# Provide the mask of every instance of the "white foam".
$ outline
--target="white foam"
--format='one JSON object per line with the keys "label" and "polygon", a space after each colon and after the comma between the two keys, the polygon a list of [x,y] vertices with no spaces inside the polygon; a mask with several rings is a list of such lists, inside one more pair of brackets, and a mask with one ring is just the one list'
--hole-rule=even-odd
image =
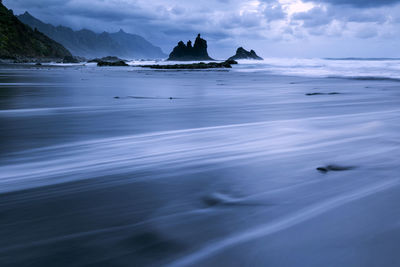
{"label": "white foam", "polygon": [[358,77],[381,78],[400,79],[400,59],[364,60],[351,59],[347,60],[337,59],[316,59],[286,58],[267,58],[262,61],[246,60],[240,60],[238,65],[235,69],[241,72],[260,72],[264,71],[272,74],[281,75],[287,75],[313,77]]}

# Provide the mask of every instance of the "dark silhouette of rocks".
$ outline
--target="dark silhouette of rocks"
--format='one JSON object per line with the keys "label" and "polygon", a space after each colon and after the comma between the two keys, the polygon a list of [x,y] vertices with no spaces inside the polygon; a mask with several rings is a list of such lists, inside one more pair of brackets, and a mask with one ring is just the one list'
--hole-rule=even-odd
{"label": "dark silhouette of rocks", "polygon": [[308,93],[304,95],[309,96],[324,95],[336,95],[341,94],[337,92],[325,93],[315,92],[317,93]]}
{"label": "dark silhouette of rocks", "polygon": [[325,167],[320,167],[316,168],[319,172],[324,173],[326,173],[330,171],[345,171],[354,169],[356,167],[350,166],[345,166],[333,165],[329,165]]}
{"label": "dark silhouette of rocks", "polygon": [[223,68],[232,68],[231,64],[238,64],[236,61],[232,60],[228,60],[224,62],[218,62],[204,63],[204,62],[189,64],[184,64],[164,65],[141,65],[140,67],[146,68],[157,69],[182,69],[186,70],[197,69],[202,69]]}
{"label": "dark silhouette of rocks", "polygon": [[208,55],[207,48],[207,41],[201,38],[199,33],[198,35],[193,46],[192,47],[192,42],[189,40],[185,46],[184,41],[180,41],[170,54],[168,60],[171,61],[191,61],[210,60],[214,60]]}
{"label": "dark silhouette of rocks", "polygon": [[63,63],[79,63],[80,61],[79,59],[73,56],[65,56],[63,60]]}
{"label": "dark silhouette of rocks", "polygon": [[101,61],[97,63],[97,66],[101,67],[106,66],[130,66],[127,63],[121,60],[121,61],[110,62],[108,61]]}
{"label": "dark silhouette of rocks", "polygon": [[88,61],[88,63],[92,63],[107,62],[111,63],[121,61],[127,61],[114,56],[106,56],[108,57],[96,58]]}
{"label": "dark silhouette of rocks", "polygon": [[87,62],[90,63],[97,63],[97,66],[101,67],[106,66],[129,66],[126,62],[126,61],[117,57],[113,56],[108,56],[106,57],[93,59]]}
{"label": "dark silhouette of rocks", "polygon": [[259,57],[254,50],[251,50],[250,52],[246,50],[242,47],[239,47],[237,50],[235,55],[229,58],[230,59],[234,60],[245,59],[262,60],[264,59],[260,57]]}

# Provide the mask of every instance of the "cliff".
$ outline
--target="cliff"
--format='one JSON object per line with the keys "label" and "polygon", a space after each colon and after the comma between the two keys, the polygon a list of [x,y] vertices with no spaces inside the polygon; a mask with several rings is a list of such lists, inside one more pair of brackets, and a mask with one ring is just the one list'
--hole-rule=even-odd
{"label": "cliff", "polygon": [[5,59],[42,59],[46,58],[51,59],[63,59],[66,57],[72,57],[70,52],[60,44],[54,41],[36,29],[33,29],[23,23],[15,16],[11,10],[8,10],[0,1],[0,58]]}
{"label": "cliff", "polygon": [[88,58],[92,58],[110,56],[114,56],[131,59],[152,59],[165,58],[166,56],[159,47],[155,46],[141,36],[124,32],[123,29],[115,33],[110,33],[106,32],[100,33],[96,33],[90,30],[84,29],[77,31],[65,26],[52,26],[54,25],[44,23],[27,12],[17,17],[22,21],[22,22],[44,33],[70,50],[74,55]]}

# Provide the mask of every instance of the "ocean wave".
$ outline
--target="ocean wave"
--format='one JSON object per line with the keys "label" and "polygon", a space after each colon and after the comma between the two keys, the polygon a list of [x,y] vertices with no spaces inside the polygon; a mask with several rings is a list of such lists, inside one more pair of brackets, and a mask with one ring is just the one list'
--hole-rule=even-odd
{"label": "ocean wave", "polygon": [[369,81],[391,81],[400,82],[400,78],[394,78],[379,76],[330,76],[326,78],[336,78],[334,79],[340,78],[352,80]]}
{"label": "ocean wave", "polygon": [[270,74],[309,77],[320,77],[325,78],[329,77],[342,78],[347,78],[363,80],[392,80],[396,81],[400,79],[400,59],[379,59],[375,58],[363,59],[358,58],[336,59],[331,58],[327,59],[321,59],[317,58],[313,59],[287,58],[268,58],[262,61],[241,60],[239,65],[235,68],[236,71],[243,72],[266,72]]}

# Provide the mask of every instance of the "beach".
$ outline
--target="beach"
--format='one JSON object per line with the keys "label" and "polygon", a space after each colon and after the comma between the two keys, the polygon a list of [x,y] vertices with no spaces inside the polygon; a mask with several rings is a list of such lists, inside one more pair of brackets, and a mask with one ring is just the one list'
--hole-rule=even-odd
{"label": "beach", "polygon": [[130,67],[109,67],[99,68],[94,65],[66,64],[44,66],[4,64],[0,68],[0,266],[331,266],[400,266],[397,246],[400,241],[400,134],[400,89],[399,60],[316,59],[288,61],[273,59],[257,63],[244,61],[230,69],[194,70],[157,70],[138,68],[133,61]]}

